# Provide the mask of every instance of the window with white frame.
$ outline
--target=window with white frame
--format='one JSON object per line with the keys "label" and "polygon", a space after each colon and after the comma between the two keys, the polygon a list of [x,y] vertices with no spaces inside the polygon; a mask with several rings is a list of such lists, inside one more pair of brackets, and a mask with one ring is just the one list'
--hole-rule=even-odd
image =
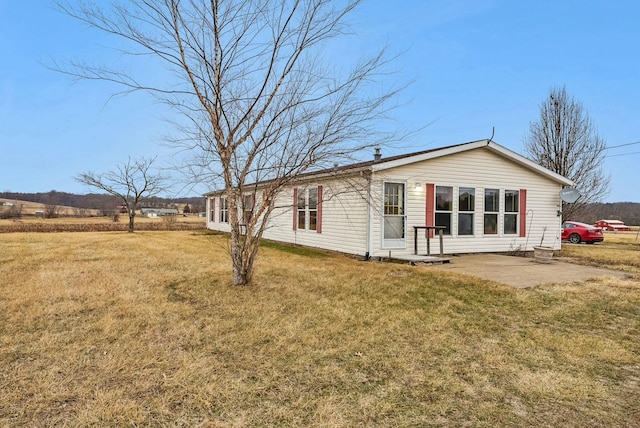
{"label": "window with white frame", "polygon": [[220,222],[223,223],[228,223],[228,211],[227,198],[225,197],[220,197]]}
{"label": "window with white frame", "polygon": [[298,230],[306,230],[306,211],[307,206],[306,201],[306,190],[299,188],[297,198],[297,216],[298,220],[297,227]]}
{"label": "window with white frame", "polygon": [[405,185],[402,183],[396,183],[388,182],[384,184],[384,205],[383,209],[384,215],[383,235],[385,240],[404,240],[405,236]]}
{"label": "window with white frame", "polygon": [[484,189],[484,234],[489,235],[494,234],[498,234],[498,218],[500,207],[500,193],[499,189]]}
{"label": "window with white frame", "polygon": [[243,200],[243,220],[244,224],[248,224],[251,220],[252,214],[253,214],[254,202],[254,195],[252,194],[247,194],[249,195],[244,195]]}
{"label": "window with white frame", "polygon": [[319,200],[320,192],[319,187],[314,187],[307,189],[297,189],[297,200],[296,205],[297,217],[296,230],[309,230],[318,231],[319,213]]}
{"label": "window with white frame", "polygon": [[461,187],[459,188],[458,203],[458,235],[474,235],[474,222],[475,200],[475,188]]}
{"label": "window with white frame", "polygon": [[444,227],[443,234],[446,235],[451,235],[451,227],[452,223],[451,220],[453,208],[453,187],[449,186],[436,186],[435,193],[435,226],[440,226]]}
{"label": "window with white frame", "polygon": [[211,198],[209,199],[210,205],[210,220],[211,222],[215,222],[216,219],[215,214],[215,198]]}
{"label": "window with white frame", "polygon": [[518,234],[518,223],[519,201],[519,190],[505,190],[504,203],[504,234]]}
{"label": "window with white frame", "polygon": [[315,187],[308,190],[308,201],[307,205],[309,222],[308,227],[309,230],[317,230],[318,198],[318,189],[319,188]]}

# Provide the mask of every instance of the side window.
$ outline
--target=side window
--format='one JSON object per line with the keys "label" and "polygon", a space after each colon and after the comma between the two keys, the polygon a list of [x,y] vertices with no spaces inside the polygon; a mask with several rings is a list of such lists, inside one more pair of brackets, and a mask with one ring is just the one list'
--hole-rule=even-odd
{"label": "side window", "polygon": [[451,235],[451,221],[453,206],[453,187],[447,186],[436,186],[435,197],[436,198],[435,205],[435,226],[444,226],[443,234],[447,235]]}
{"label": "side window", "polygon": [[490,234],[498,234],[498,218],[500,207],[500,193],[499,189],[485,189],[484,194],[484,234],[490,235]]}
{"label": "side window", "polygon": [[211,222],[215,222],[216,221],[215,212],[215,198],[210,198],[210,220]]}
{"label": "side window", "polygon": [[244,195],[243,200],[243,220],[244,224],[248,224],[251,220],[252,215],[254,206],[254,197],[253,193],[248,195]]}
{"label": "side window", "polygon": [[221,197],[220,200],[220,222],[223,223],[228,223],[228,210],[227,201],[226,197]]}
{"label": "side window", "polygon": [[306,190],[300,189],[298,192],[297,208],[298,218],[298,224],[297,226],[298,230],[302,230],[306,229]]}
{"label": "side window", "polygon": [[519,205],[519,190],[505,190],[504,205],[504,234],[518,234],[518,219]]}
{"label": "side window", "polygon": [[308,190],[308,200],[309,222],[309,230],[317,230],[318,198],[318,187],[312,188]]}
{"label": "side window", "polygon": [[473,188],[460,187],[459,190],[458,223],[458,235],[474,235],[474,222],[475,200],[475,189]]}

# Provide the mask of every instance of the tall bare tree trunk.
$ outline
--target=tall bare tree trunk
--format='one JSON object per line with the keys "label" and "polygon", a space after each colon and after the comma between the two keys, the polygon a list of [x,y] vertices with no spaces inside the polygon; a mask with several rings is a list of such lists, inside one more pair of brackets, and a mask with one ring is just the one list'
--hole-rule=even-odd
{"label": "tall bare tree trunk", "polygon": [[255,258],[247,248],[247,240],[255,239],[254,237],[250,237],[236,232],[232,232],[231,241],[231,255],[233,267],[233,285],[248,285],[251,283],[253,271],[253,267]]}
{"label": "tall bare tree trunk", "polygon": [[135,212],[133,212],[129,214],[129,222],[128,231],[129,233],[133,233],[134,231],[134,224]]}
{"label": "tall bare tree trunk", "polygon": [[[186,122],[178,121],[178,129],[184,134],[170,141],[185,155],[180,167],[185,172],[224,191],[228,206],[234,284],[244,285],[250,282],[262,235],[277,196],[300,175],[345,161],[352,162],[358,153],[399,139],[395,132],[386,132],[382,123],[388,119],[387,112],[395,106],[390,101],[401,88],[393,86],[382,91],[377,79],[387,73],[388,60],[383,49],[368,57],[359,58],[350,68],[334,67],[324,55],[328,42],[345,34],[347,16],[360,4],[361,0],[332,1],[326,0],[195,0],[129,1],[123,5],[114,0],[86,0],[71,6],[64,0],[56,0],[60,10],[97,29],[124,39],[128,44],[124,50],[134,58],[143,58],[149,55],[167,66],[177,80],[154,79],[145,83],[146,77],[136,78],[124,72],[100,66],[88,66],[83,62],[71,62],[68,68],[60,70],[77,78],[115,82],[123,86],[126,92],[141,90],[151,93],[180,113]],[[255,209],[245,209],[243,197],[250,195],[260,200]],[[260,189],[253,185],[267,180],[272,184]],[[252,216],[250,221],[238,212],[239,207]]]}

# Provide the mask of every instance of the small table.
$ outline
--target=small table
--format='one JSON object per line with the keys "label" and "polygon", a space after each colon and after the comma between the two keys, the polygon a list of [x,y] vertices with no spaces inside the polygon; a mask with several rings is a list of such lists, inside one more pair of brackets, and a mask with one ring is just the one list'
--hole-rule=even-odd
{"label": "small table", "polygon": [[443,230],[447,227],[443,226],[413,226],[414,230],[414,254],[417,255],[418,253],[418,239],[417,241],[418,234],[418,230],[422,229],[426,230],[425,231],[427,242],[427,256],[431,256],[430,251],[430,230],[438,231],[439,238],[440,250],[439,254],[442,258],[443,254]]}

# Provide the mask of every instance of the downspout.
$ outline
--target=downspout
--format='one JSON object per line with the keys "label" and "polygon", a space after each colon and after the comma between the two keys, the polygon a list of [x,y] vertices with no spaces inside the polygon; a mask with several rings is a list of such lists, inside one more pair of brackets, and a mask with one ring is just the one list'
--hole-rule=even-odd
{"label": "downspout", "polygon": [[372,173],[373,172],[369,171],[366,178],[367,180],[367,215],[368,221],[366,235],[366,247],[365,260],[370,260],[372,252],[373,220],[372,199]]}

